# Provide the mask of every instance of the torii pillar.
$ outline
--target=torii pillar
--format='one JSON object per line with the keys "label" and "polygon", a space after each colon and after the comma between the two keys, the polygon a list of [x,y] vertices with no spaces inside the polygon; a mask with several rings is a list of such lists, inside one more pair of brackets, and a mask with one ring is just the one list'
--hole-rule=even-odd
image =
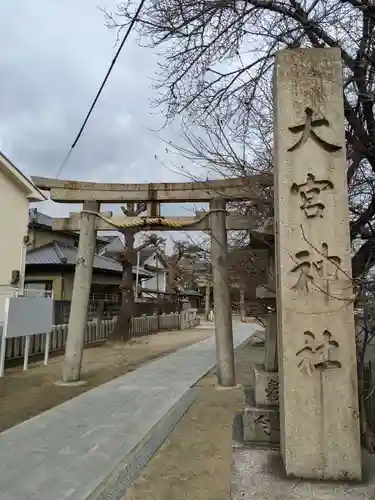
{"label": "torii pillar", "polygon": [[[72,297],[68,328],[68,335],[65,350],[65,354],[62,379],[63,383],[76,383],[80,381],[80,376],[82,359],[84,344],[84,339],[92,278],[93,262],[95,252],[96,234],[96,215],[83,212],[81,214],[80,232],[77,262],[76,262]],[[100,208],[100,203],[96,202],[86,202],[83,206],[84,210],[95,212],[99,212]]]}
{"label": "torii pillar", "polygon": [[227,214],[226,209],[226,201],[221,198],[210,201],[211,250],[212,254],[212,269],[214,308],[215,333],[216,343],[217,367],[217,373],[218,385],[223,386],[230,387],[235,385],[235,377],[231,302],[228,273],[228,256],[227,239],[226,218]]}

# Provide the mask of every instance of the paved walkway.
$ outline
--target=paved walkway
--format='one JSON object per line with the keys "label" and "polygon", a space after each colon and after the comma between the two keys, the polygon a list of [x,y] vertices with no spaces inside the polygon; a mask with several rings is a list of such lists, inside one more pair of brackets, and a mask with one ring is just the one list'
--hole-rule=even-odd
{"label": "paved walkway", "polygon": [[[88,392],[0,434],[0,500],[84,500],[109,477],[111,473],[154,427],[176,405],[192,386],[215,365],[215,346],[213,337],[151,363]],[[247,340],[258,327],[257,325],[237,323],[234,329],[234,343],[235,347]],[[100,494],[89,498],[116,498]]]}

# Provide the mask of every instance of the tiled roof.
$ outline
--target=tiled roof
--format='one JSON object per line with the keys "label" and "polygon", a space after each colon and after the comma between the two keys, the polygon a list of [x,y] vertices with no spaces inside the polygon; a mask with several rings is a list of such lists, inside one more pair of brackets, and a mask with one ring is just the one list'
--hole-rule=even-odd
{"label": "tiled roof", "polygon": [[[29,209],[29,225],[34,226],[42,226],[47,227],[52,229],[53,217],[47,215],[39,211],[35,208],[31,208],[33,209]],[[113,237],[109,236],[104,237],[102,236],[97,236],[97,241],[102,242],[106,244]],[[62,231],[67,232],[75,236],[79,236],[79,231]],[[115,239],[118,236],[114,236]]]}
{"label": "tiled roof", "polygon": [[47,215],[40,212],[35,208],[31,208],[30,210],[29,208],[29,224],[44,225],[42,226],[52,227],[53,218]]}
{"label": "tiled roof", "polygon": [[[55,241],[27,252],[26,261],[26,265],[75,265],[77,260],[78,249],[75,247],[59,241]],[[121,273],[122,271],[122,265],[115,260],[107,257],[95,254],[93,265],[94,269],[113,271]],[[140,267],[139,274],[142,276],[147,277],[153,275]],[[136,274],[136,268],[134,265],[133,269],[133,273]]]}
{"label": "tiled roof", "polygon": [[[27,252],[26,261],[26,265],[57,265],[62,264],[71,265],[75,265],[77,259],[78,249],[75,247],[59,241],[55,241]],[[99,269],[122,272],[122,267],[120,263],[112,259],[103,256],[95,255],[94,258],[94,268]]]}
{"label": "tiled roof", "polygon": [[118,254],[123,252],[124,250],[124,246],[119,236],[115,235],[116,236],[108,236],[106,237],[107,241],[100,249],[100,255],[103,255],[108,257],[113,258]]}

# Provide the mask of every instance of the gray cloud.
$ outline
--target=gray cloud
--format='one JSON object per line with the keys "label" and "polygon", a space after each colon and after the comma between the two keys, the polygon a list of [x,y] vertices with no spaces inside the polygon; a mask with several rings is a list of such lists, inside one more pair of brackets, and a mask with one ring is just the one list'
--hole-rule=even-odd
{"label": "gray cloud", "polygon": [[[115,32],[105,28],[103,15],[91,0],[70,1],[44,0],[20,0],[16,3],[2,2],[0,8],[0,63],[2,77],[0,81],[0,126],[1,146],[5,153],[28,174],[53,175],[70,147],[115,52]],[[84,133],[61,177],[116,181],[131,181],[162,180],[163,175],[172,175],[155,162],[154,155],[160,156],[164,149],[157,136],[148,128],[157,128],[162,122],[162,118],[150,112],[149,99],[154,95],[149,82],[156,68],[156,57],[150,50],[139,48],[133,40],[126,44]],[[99,0],[102,7],[115,9],[115,1]]]}
{"label": "gray cloud", "polygon": [[[116,32],[106,29],[103,14],[97,7],[116,10],[116,0],[37,0],[18,0],[18,2],[0,2],[0,148],[25,174],[54,177],[77,133],[115,53]],[[149,182],[185,180],[161,165],[170,158],[165,153],[165,146],[151,129],[158,129],[164,120],[149,105],[149,100],[155,95],[150,83],[156,69],[156,56],[151,50],[138,47],[133,36],[125,46],[82,136],[60,177],[71,179],[116,182]],[[38,204],[39,209],[55,216],[78,210],[80,206],[46,203]],[[186,210],[177,206],[165,207],[165,213],[187,215]],[[178,126],[174,125],[162,134],[167,139],[178,137]],[[156,155],[161,161],[155,160]]]}

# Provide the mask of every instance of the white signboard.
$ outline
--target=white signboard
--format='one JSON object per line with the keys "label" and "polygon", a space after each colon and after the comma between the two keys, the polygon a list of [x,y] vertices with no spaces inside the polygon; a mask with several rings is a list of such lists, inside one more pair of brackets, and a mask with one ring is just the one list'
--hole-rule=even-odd
{"label": "white signboard", "polygon": [[8,338],[11,337],[19,337],[44,333],[50,331],[53,323],[53,299],[49,297],[32,297],[24,296],[22,297],[12,297],[6,299],[5,308],[4,328],[3,335]]}
{"label": "white signboard", "polygon": [[0,324],[3,325],[5,318],[6,299],[12,297],[16,297],[17,295],[17,289],[13,287],[7,287],[0,287]]}
{"label": "white signboard", "polygon": [[26,337],[24,359],[24,370],[27,370],[29,348],[30,340],[30,336],[43,333],[46,333],[46,360],[48,356],[49,333],[53,324],[53,297],[33,297],[23,296],[21,297],[7,297],[5,301],[5,310],[4,321],[2,325],[1,345],[0,354],[0,377],[3,376],[5,355],[6,339],[17,337]]}

